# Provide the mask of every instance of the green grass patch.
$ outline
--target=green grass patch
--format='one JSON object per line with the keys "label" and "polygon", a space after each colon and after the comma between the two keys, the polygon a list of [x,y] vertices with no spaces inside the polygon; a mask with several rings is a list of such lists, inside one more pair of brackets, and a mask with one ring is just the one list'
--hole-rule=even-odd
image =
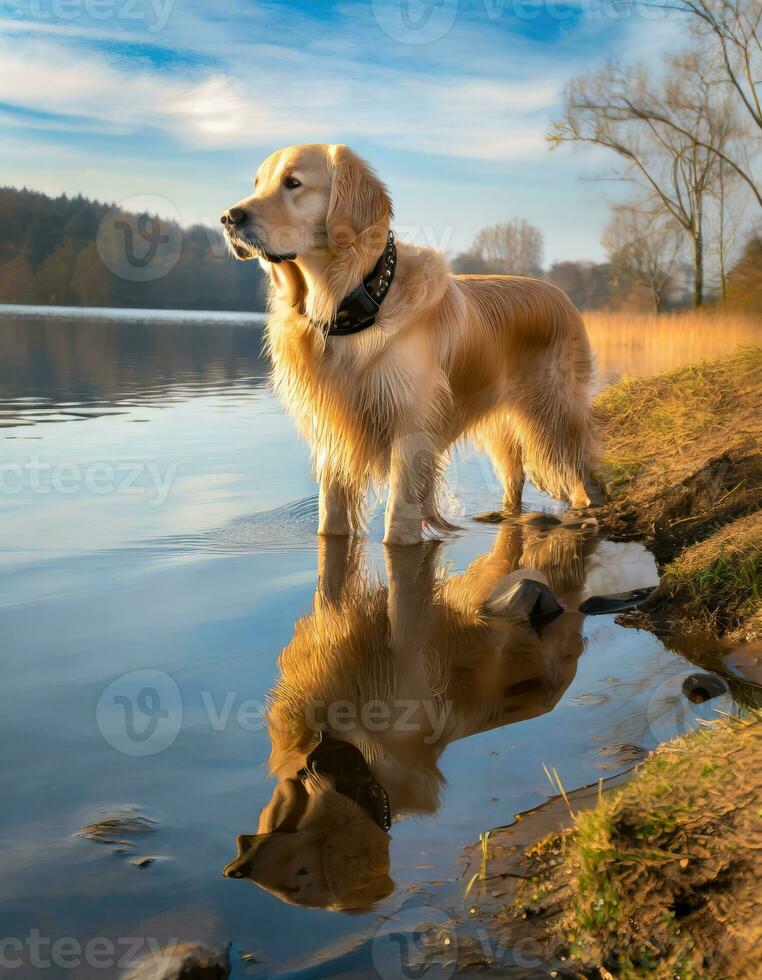
{"label": "green grass patch", "polygon": [[704,619],[710,628],[730,629],[756,612],[762,602],[762,511],[757,511],[725,526],[703,541],[686,549],[664,569],[663,584],[685,607],[692,616]]}
{"label": "green grass patch", "polygon": [[757,713],[744,720],[730,719],[706,727],[659,749],[625,788],[604,798],[594,810],[581,813],[563,840],[564,865],[556,874],[570,883],[570,909],[558,926],[576,960],[622,977],[710,977],[726,975],[712,959],[721,955],[735,962],[733,976],[746,976],[746,963],[757,965],[755,947],[762,929],[758,879],[761,858],[753,842],[760,826],[758,810],[762,780],[762,721]]}

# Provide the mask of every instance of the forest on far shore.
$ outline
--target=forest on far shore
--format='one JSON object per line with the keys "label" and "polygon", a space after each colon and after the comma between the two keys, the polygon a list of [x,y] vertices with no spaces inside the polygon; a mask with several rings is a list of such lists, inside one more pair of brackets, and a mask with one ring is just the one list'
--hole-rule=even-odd
{"label": "forest on far shore", "polygon": [[[200,225],[183,229],[175,222],[147,214],[135,214],[79,196],[52,198],[40,192],[0,187],[0,303],[70,306],[253,312],[266,310],[267,282],[258,262],[237,262],[230,257],[218,230]],[[543,236],[539,229],[519,218],[480,231],[470,249],[452,257],[453,272],[528,275],[546,279],[563,289],[581,310],[675,310],[691,305],[691,276],[677,268],[663,269],[658,235],[633,236],[611,248],[604,235],[608,262],[568,260],[543,268]],[[752,310],[762,309],[762,241],[753,233],[726,278],[725,304]]]}
{"label": "forest on far shore", "polygon": [[[122,214],[112,206],[78,196],[53,198],[38,192],[0,187],[0,303],[72,306],[245,311],[264,311],[266,303],[266,280],[257,262],[240,263],[231,259],[217,230],[198,225],[183,230],[176,223],[144,215]],[[151,251],[151,238],[156,237],[155,255]],[[132,263],[126,260],[126,253],[136,256]]]}

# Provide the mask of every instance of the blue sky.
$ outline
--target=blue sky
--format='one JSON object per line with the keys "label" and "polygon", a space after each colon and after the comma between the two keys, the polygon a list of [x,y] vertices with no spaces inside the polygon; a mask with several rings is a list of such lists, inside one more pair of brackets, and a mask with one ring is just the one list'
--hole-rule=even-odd
{"label": "blue sky", "polygon": [[547,260],[601,257],[600,238],[611,199],[628,193],[627,187],[585,179],[606,172],[606,155],[547,149],[544,139],[566,79],[602,65],[607,58],[653,62],[678,43],[680,23],[635,12],[618,17],[604,0],[312,0],[0,0],[0,124],[4,158],[0,182],[56,193],[66,191],[118,202],[150,198],[153,209],[189,222],[215,222],[220,211],[245,194],[259,162],[276,147],[299,142],[346,142],[371,161],[393,191],[400,234],[453,252],[467,247],[479,227],[520,216],[540,226],[545,236]]}

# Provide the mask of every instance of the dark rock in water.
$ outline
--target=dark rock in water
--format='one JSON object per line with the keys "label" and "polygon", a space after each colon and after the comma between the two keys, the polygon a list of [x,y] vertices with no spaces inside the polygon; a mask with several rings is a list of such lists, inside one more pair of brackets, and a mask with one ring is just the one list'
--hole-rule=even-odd
{"label": "dark rock in water", "polygon": [[484,523],[492,523],[494,524],[501,523],[509,519],[509,515],[502,511],[492,511],[490,512],[485,512],[474,516],[472,520]]}
{"label": "dark rock in water", "polygon": [[588,515],[580,515],[567,512],[562,521],[562,527],[567,530],[594,531],[598,530],[598,521],[594,516]]}
{"label": "dark rock in water", "polygon": [[483,605],[484,611],[491,615],[510,616],[525,619],[533,626],[547,622],[564,611],[550,588],[547,578],[539,570],[521,568],[506,576],[497,583]]}
{"label": "dark rock in water", "polygon": [[548,528],[557,526],[562,523],[561,519],[552,514],[541,512],[528,512],[523,513],[516,517],[515,522],[526,526],[540,528]]}
{"label": "dark rock in water", "polygon": [[619,613],[640,608],[652,595],[656,590],[657,586],[652,586],[627,592],[603,596],[592,596],[585,600],[579,607],[579,611],[587,615],[598,615]]}
{"label": "dark rock in water", "polygon": [[156,862],[159,858],[155,856],[146,855],[132,859],[130,863],[139,868],[149,867]]}
{"label": "dark rock in water", "polygon": [[563,522],[557,516],[543,512],[534,512],[518,513],[503,511],[491,511],[475,515],[472,520],[479,522],[496,524],[509,522],[520,525],[542,529],[547,529],[559,526]]}
{"label": "dark rock in water", "polygon": [[124,980],[225,980],[229,977],[231,970],[229,947],[223,950],[215,949],[200,943],[184,943],[174,945],[151,953],[124,974]]}
{"label": "dark rock in water", "polygon": [[129,835],[153,832],[157,829],[157,821],[140,815],[139,807],[130,807],[118,812],[100,818],[85,826],[76,835],[99,843],[110,844],[118,844],[122,848],[129,848],[134,846],[133,842],[128,839]]}
{"label": "dark rock in water", "polygon": [[720,676],[715,674],[702,672],[688,675],[683,681],[682,692],[691,702],[699,704],[728,693],[729,687],[726,681]]}
{"label": "dark rock in water", "polygon": [[630,743],[611,743],[599,749],[598,754],[609,761],[598,763],[597,768],[606,770],[630,767],[644,760],[648,754],[648,750],[638,745]]}

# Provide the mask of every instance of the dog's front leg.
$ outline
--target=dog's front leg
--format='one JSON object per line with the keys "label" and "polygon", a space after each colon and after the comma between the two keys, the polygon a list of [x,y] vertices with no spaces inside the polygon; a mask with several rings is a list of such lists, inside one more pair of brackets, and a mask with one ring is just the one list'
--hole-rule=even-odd
{"label": "dog's front leg", "polygon": [[424,438],[413,434],[397,437],[392,445],[389,478],[389,492],[385,515],[385,527],[384,544],[411,545],[420,542],[422,535],[422,512],[420,498],[420,483],[426,476],[429,455],[427,442]]}
{"label": "dog's front leg", "polygon": [[322,535],[350,535],[352,531],[350,519],[350,497],[348,491],[340,484],[326,478],[321,478],[319,488],[319,518],[318,533]]}

